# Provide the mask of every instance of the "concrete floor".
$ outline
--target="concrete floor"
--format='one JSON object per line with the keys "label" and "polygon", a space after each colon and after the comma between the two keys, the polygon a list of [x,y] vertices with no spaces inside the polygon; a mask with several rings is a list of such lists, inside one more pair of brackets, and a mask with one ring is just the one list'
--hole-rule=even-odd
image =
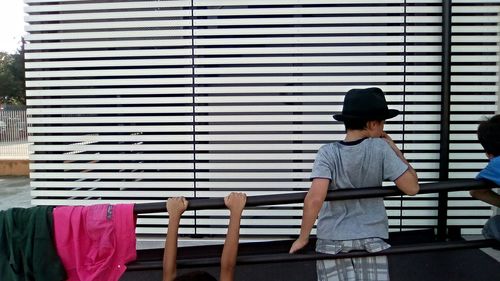
{"label": "concrete floor", "polygon": [[19,207],[31,207],[30,182],[29,178],[25,177],[2,177],[0,180],[0,210],[5,210],[10,208]]}

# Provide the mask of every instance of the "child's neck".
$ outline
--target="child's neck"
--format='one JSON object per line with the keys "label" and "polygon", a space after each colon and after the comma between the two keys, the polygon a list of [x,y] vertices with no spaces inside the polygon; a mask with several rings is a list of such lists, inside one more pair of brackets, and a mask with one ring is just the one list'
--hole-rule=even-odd
{"label": "child's neck", "polygon": [[370,137],[370,136],[367,130],[347,130],[347,132],[344,141],[349,142],[356,141],[365,138]]}

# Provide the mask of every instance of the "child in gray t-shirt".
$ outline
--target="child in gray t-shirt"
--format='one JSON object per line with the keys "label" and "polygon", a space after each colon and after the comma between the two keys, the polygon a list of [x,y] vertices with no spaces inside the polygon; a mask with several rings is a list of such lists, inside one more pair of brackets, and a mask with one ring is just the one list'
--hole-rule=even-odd
{"label": "child in gray t-shirt", "polygon": [[[381,240],[388,238],[388,220],[382,198],[369,198],[324,202],[328,189],[339,189],[381,186],[384,180],[393,181],[402,192],[408,195],[415,195],[419,190],[418,179],[416,173],[392,140],[384,131],[384,121],[399,114],[398,110],[388,109],[384,94],[380,88],[370,88],[366,89],[352,89],[345,96],[342,114],[333,115],[335,119],[344,122],[347,131],[344,141],[327,144],[321,147],[317,154],[311,176],[312,182],[311,187],[305,199],[300,235],[289,250],[291,254],[302,248],[308,243],[310,232],[318,216],[316,251],[332,254],[354,250],[365,250],[371,252],[381,251],[391,246]],[[387,260],[385,256],[359,258],[317,261],[317,273],[319,281],[344,280],[389,280]]]}

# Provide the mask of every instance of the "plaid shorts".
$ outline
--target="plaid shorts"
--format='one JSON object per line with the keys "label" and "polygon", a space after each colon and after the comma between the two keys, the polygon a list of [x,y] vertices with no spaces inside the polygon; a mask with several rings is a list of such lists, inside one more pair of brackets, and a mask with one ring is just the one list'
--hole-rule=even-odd
{"label": "plaid shorts", "polygon": [[[372,257],[354,258],[321,260],[317,261],[317,271],[318,281],[389,281],[388,262],[386,256],[370,256]],[[335,241],[318,239],[315,251],[330,254],[336,254],[340,252],[348,252],[352,250],[365,250],[369,252],[376,252],[387,249],[391,246],[379,238],[369,238],[365,239]]]}

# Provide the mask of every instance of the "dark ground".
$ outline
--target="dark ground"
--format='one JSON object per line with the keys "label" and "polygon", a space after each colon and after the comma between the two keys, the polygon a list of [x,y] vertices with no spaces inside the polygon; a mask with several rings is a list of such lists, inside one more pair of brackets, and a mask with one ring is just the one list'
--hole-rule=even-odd
{"label": "dark ground", "polygon": [[[446,281],[450,280],[457,281],[491,281],[500,280],[500,263],[479,249],[466,249],[462,250],[451,250],[435,252],[389,255],[389,268],[391,280],[418,281]],[[295,281],[316,280],[316,270],[314,261],[301,261],[298,262],[238,265],[236,271],[235,280],[240,281],[270,280],[275,281]],[[239,254],[244,255],[272,253],[286,253],[290,244],[289,240],[270,244],[263,243],[253,244],[241,244]],[[420,232],[397,233],[393,234],[389,242],[394,246],[403,244],[424,243],[432,242],[434,239],[432,231],[418,231]],[[190,257],[204,258],[220,255],[220,246],[199,246],[201,247],[179,248],[178,261]],[[129,271],[120,279],[124,281],[161,280],[161,270],[150,270],[146,271]],[[139,260],[145,261],[152,260],[160,261],[163,249],[139,251]],[[218,276],[219,267],[211,267],[180,269],[178,273],[194,270],[204,270],[210,272],[213,276]],[[310,251],[313,245],[309,245]]]}

